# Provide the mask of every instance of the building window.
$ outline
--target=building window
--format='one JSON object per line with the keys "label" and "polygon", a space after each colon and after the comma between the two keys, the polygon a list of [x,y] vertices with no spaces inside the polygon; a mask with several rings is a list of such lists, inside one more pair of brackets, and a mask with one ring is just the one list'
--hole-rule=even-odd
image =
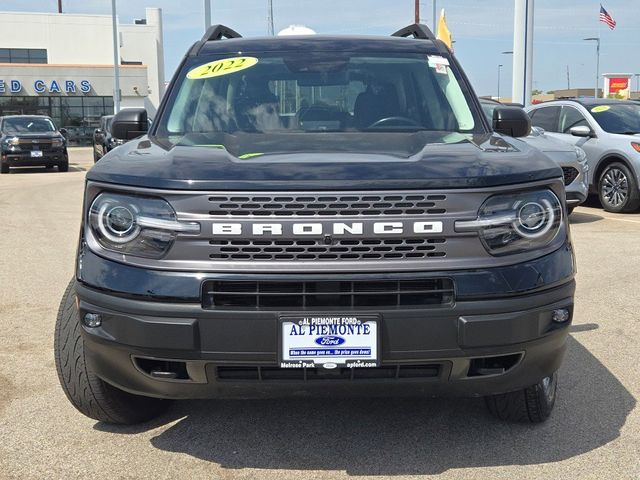
{"label": "building window", "polygon": [[0,48],[0,63],[23,63],[44,64],[48,64],[47,49],[34,49],[12,48]]}

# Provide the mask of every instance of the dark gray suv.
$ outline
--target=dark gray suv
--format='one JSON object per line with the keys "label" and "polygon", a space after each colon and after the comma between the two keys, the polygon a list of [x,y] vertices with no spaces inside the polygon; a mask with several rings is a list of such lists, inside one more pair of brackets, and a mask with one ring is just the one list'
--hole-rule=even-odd
{"label": "dark gray suv", "polygon": [[55,356],[61,383],[70,401],[84,414],[101,421],[122,424],[145,421],[161,413],[173,399],[306,393],[312,395],[421,393],[484,396],[491,412],[503,419],[539,422],[549,417],[556,398],[557,376],[573,314],[574,257],[570,238],[562,170],[545,155],[516,138],[529,134],[530,120],[520,108],[498,107],[489,122],[455,57],[425,26],[412,25],[387,38],[318,36],[246,39],[224,26],[214,27],[189,50],[171,83],[149,131],[145,110],[125,109],[113,118],[112,135],[130,142],[110,152],[88,172],[75,277],[62,298],[55,336]]}

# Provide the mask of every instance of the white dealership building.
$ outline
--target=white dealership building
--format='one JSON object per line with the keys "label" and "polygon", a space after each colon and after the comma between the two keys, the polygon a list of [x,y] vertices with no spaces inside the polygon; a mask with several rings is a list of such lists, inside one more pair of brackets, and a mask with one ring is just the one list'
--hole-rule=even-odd
{"label": "white dealership building", "polygon": [[[102,115],[112,114],[114,102],[114,83],[112,17],[108,15],[92,15],[45,13],[0,12],[0,114],[42,114],[51,116],[59,127],[68,128],[72,143],[86,143]],[[132,24],[118,24],[120,88],[121,107],[145,107],[153,117],[165,87],[164,75],[162,11],[158,8],[146,8],[146,18],[137,20]]]}

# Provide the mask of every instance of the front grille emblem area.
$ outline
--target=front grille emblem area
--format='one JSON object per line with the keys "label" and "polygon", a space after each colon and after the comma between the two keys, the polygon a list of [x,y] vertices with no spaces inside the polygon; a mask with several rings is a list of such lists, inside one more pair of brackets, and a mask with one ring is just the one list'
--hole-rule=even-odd
{"label": "front grille emblem area", "polygon": [[202,229],[209,244],[209,259],[215,261],[247,261],[278,262],[285,264],[317,262],[321,261],[335,263],[361,261],[383,262],[428,260],[445,257],[449,232],[447,195],[437,193],[401,192],[389,192],[375,194],[359,192],[321,193],[243,193],[208,196],[208,211],[211,223]]}

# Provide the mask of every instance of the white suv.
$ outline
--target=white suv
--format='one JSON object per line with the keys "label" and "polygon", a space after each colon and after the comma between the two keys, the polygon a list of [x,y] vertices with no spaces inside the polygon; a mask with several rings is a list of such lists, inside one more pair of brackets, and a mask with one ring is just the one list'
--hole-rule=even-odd
{"label": "white suv", "polygon": [[600,99],[582,99],[580,100],[558,100],[532,106],[526,109],[534,126],[544,129],[548,135],[581,147],[585,151],[590,169],[590,191],[598,194],[603,208],[610,212],[630,212],[638,210],[640,206],[640,116],[640,104],[628,101]]}

